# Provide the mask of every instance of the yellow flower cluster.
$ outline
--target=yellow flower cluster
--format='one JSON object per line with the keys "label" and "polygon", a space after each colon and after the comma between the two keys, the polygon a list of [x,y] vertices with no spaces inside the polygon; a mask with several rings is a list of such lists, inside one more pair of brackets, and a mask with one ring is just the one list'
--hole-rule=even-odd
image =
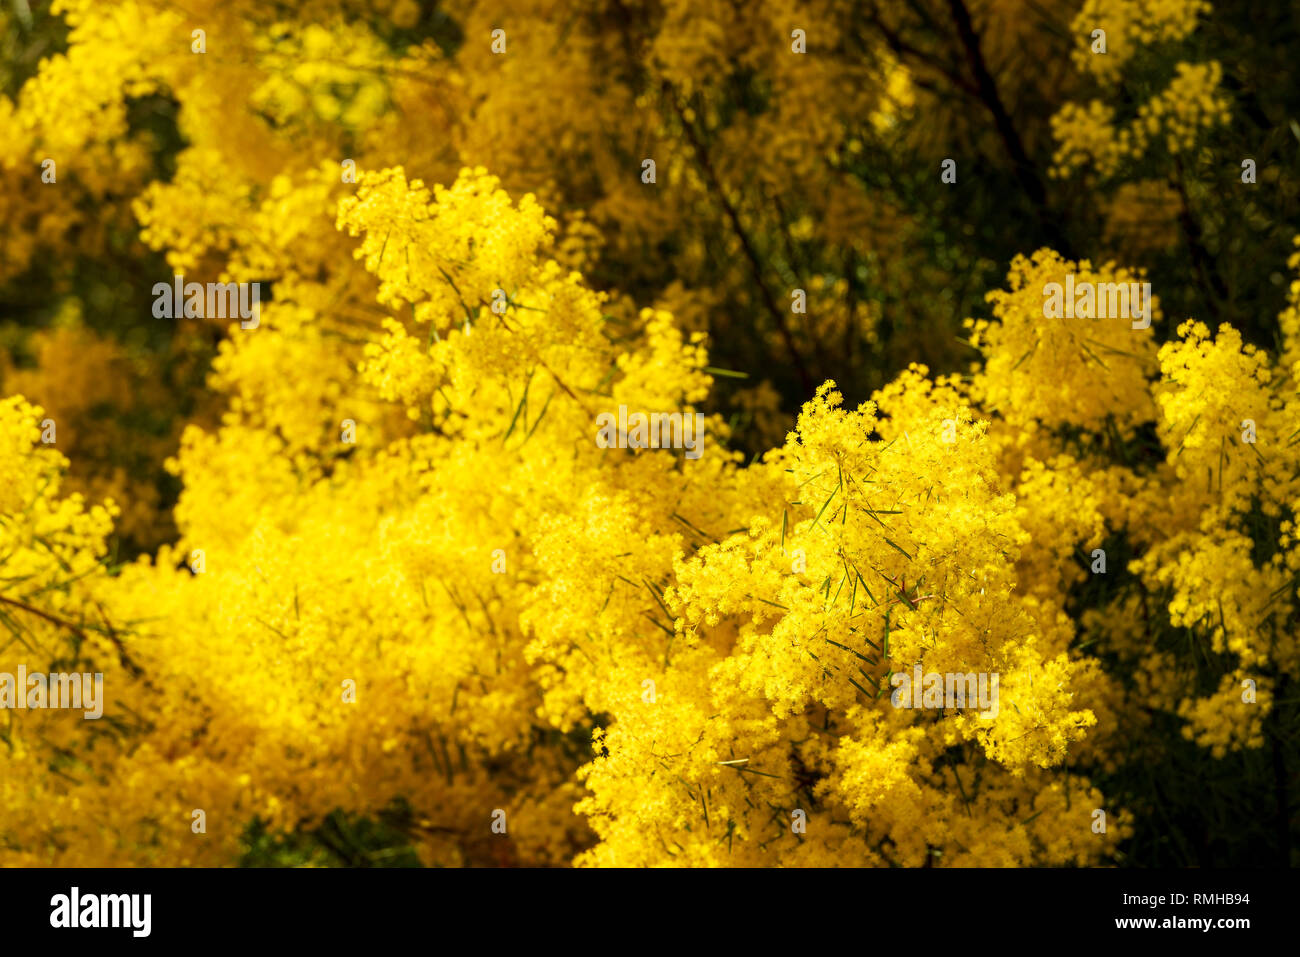
{"label": "yellow flower cluster", "polygon": [[1092,165],[1101,176],[1111,176],[1124,164],[1144,156],[1154,141],[1161,141],[1169,155],[1189,151],[1204,131],[1229,122],[1229,100],[1221,90],[1222,66],[1215,61],[1203,64],[1180,63],[1169,86],[1140,106],[1134,119],[1122,127],[1117,124],[1113,107],[1094,99],[1085,107],[1068,102],[1051,120],[1059,144],[1055,159],[1054,175],[1064,176],[1085,165]]}
{"label": "yellow flower cluster", "polygon": [[[1104,82],[1113,83],[1119,81],[1123,69],[1143,48],[1184,39],[1197,28],[1199,18],[1210,12],[1209,0],[1087,0],[1072,23],[1072,31],[1080,38],[1072,56],[1076,68],[1091,73]],[[1105,41],[1104,53],[1093,36],[1096,30],[1103,30]]]}
{"label": "yellow flower cluster", "polygon": [[[1153,417],[1147,379],[1154,372],[1156,350],[1152,328],[1139,328],[1133,285],[1140,290],[1143,277],[1109,263],[1095,269],[1089,261],[1071,262],[1046,249],[1027,257],[1017,257],[1010,266],[1008,290],[988,294],[996,321],[966,320],[972,346],[990,351],[985,373],[976,386],[980,401],[1030,437],[1036,422],[1051,427],[1070,426],[1097,431],[1111,418],[1124,430]],[[1060,302],[1061,309],[1052,309],[1050,286],[1058,286],[1063,300],[1074,290],[1092,290],[1093,317],[1074,318],[1076,302]],[[1144,302],[1152,326],[1161,320],[1158,296]],[[1123,305],[1118,291],[1125,292],[1129,315],[1107,315],[1112,304]],[[1112,301],[1109,284],[1115,284],[1118,290]]]}
{"label": "yellow flower cluster", "polygon": [[[1222,88],[1223,67],[1214,60],[1201,63],[1177,62],[1173,76],[1164,88],[1144,97],[1130,120],[1121,121],[1110,101],[1094,98],[1086,104],[1066,102],[1052,118],[1051,127],[1057,143],[1052,176],[1064,177],[1089,166],[1102,178],[1112,177],[1123,167],[1147,155],[1154,143],[1161,143],[1170,156],[1190,151],[1207,130],[1230,122],[1230,100]],[[1074,66],[1096,77],[1112,100],[1126,69],[1133,66],[1140,50],[1185,40],[1195,31],[1200,17],[1210,11],[1208,0],[1161,0],[1155,3],[1138,3],[1131,0],[1088,0],[1072,24],[1081,41],[1073,53]]]}
{"label": "yellow flower cluster", "polygon": [[340,22],[329,24],[278,23],[256,38],[255,47],[259,56],[259,66],[268,74],[267,80],[252,93],[249,102],[280,126],[309,118],[350,129],[367,126],[384,113],[388,99],[385,69],[388,64],[388,49],[367,27]]}

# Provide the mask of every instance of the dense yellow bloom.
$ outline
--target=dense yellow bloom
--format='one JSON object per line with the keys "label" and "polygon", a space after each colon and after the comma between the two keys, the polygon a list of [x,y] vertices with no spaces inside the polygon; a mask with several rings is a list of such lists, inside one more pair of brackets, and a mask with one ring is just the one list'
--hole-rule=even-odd
{"label": "dense yellow bloom", "polygon": [[[1134,821],[1096,777],[1167,747],[1148,733],[1158,716],[1212,756],[1261,747],[1282,681],[1300,679],[1295,615],[1300,567],[1300,279],[1291,285],[1278,355],[1186,316],[1159,347],[1160,296],[1127,315],[1051,310],[1050,287],[1141,286],[1143,270],[1027,249],[987,298],[992,317],[966,320],[979,360],[966,375],[936,375],[917,363],[847,405],[848,383],[816,382],[791,429],[769,382],[749,383],[731,399],[768,448],[748,462],[713,406],[710,342],[729,332],[805,347],[875,339],[886,306],[860,294],[868,254],[915,225],[846,180],[867,139],[894,135],[932,93],[896,55],[803,57],[790,46],[796,27],[814,48],[837,52],[858,42],[841,3],[762,0],[744,13],[686,2],[606,7],[561,21],[552,3],[449,4],[464,32],[456,62],[434,41],[393,54],[392,37],[428,14],[411,0],[313,3],[302,19],[250,2],[199,2],[184,17],[165,2],[63,0],[72,36],[12,101],[0,97],[0,170],[30,177],[46,152],[76,158],[75,189],[3,194],[2,275],[86,224],[86,196],[187,280],[273,283],[254,329],[217,315],[190,318],[186,335],[220,337],[206,378],[215,401],[147,445],[181,486],[172,542],[120,568],[111,556],[113,531],[162,537],[99,409],[148,410],[152,366],[88,329],[89,304],[76,303],[26,342],[37,368],[4,361],[0,417],[1,673],[67,664],[104,673],[108,704],[102,725],[60,711],[5,711],[0,726],[0,865],[225,865],[238,862],[249,823],[308,830],[336,810],[368,816],[407,806],[409,838],[427,865],[1087,866],[1113,862]],[[1159,146],[1181,154],[1227,115],[1218,63],[1186,63],[1126,120],[1108,100],[1066,104],[1056,118],[1059,167],[1110,173]],[[1088,0],[1073,29],[1106,28],[1114,53],[1076,58],[1110,94],[1143,47],[1185,41],[1208,6],[1201,0]],[[172,176],[148,170],[128,101],[154,93],[175,98],[182,147]],[[699,422],[699,449],[599,443],[598,421],[623,409]],[[915,674],[998,679],[986,708],[893,694]],[[993,53],[1023,58],[1024,6],[1008,1],[979,10]],[[1127,237],[1130,199],[1150,195],[1163,216],[1139,252],[1167,235],[1176,193],[1154,178],[1121,193],[1105,216]],[[898,260],[869,266],[903,301],[934,282]],[[753,269],[754,243],[771,243],[776,269]],[[191,15],[206,24],[208,52],[192,49]],[[789,328],[754,327],[773,301]],[[771,109],[734,110],[734,86]],[[1156,450],[1140,468],[1126,453],[1139,442]],[[1117,582],[1100,600],[1088,595],[1102,574]]]}
{"label": "dense yellow bloom", "polygon": [[1052,174],[1064,177],[1088,165],[1102,177],[1112,177],[1124,166],[1148,154],[1153,143],[1162,143],[1167,154],[1174,155],[1190,151],[1205,131],[1230,122],[1229,99],[1222,89],[1223,69],[1219,62],[1178,62],[1168,85],[1138,104],[1135,115],[1121,122],[1110,99],[1117,99],[1113,90],[1144,49],[1185,40],[1196,30],[1198,19],[1210,10],[1209,0],[1160,0],[1154,4],[1129,0],[1088,0],[1071,25],[1080,41],[1073,54],[1074,66],[1095,76],[1109,98],[1064,104],[1050,122],[1058,144]]}
{"label": "dense yellow bloom", "polygon": [[[1151,328],[1133,328],[1141,322],[1128,316],[1104,315],[1099,292],[1093,318],[1048,317],[1047,285],[1055,283],[1063,287],[1071,275],[1075,289],[1117,282],[1128,292],[1130,283],[1142,282],[1142,277],[1109,263],[1095,270],[1090,262],[1071,263],[1044,249],[1030,258],[1018,257],[1011,264],[1009,289],[988,294],[997,322],[968,321],[973,346],[990,351],[985,369],[976,386],[978,396],[1014,426],[1035,421],[1053,427],[1068,425],[1098,431],[1109,417],[1124,429],[1153,417],[1146,379],[1154,370],[1155,348]],[[1147,300],[1151,325],[1161,321],[1158,295]]]}
{"label": "dense yellow bloom", "polygon": [[[1142,48],[1184,39],[1198,27],[1198,19],[1210,11],[1209,0],[1087,0],[1072,23],[1072,31],[1081,39],[1072,56],[1076,67],[1091,72],[1105,82],[1115,82],[1126,65]],[[1105,52],[1093,52],[1095,30],[1105,31]]]}

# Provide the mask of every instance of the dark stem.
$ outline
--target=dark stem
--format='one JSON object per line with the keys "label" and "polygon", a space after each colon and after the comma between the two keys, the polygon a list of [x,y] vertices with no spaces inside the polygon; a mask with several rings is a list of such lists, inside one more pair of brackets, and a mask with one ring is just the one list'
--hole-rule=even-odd
{"label": "dark stem", "polygon": [[973,26],[969,12],[963,0],[947,0],[976,85],[978,98],[992,115],[997,131],[1012,162],[1015,175],[1021,186],[1035,207],[1041,227],[1047,239],[1062,256],[1068,259],[1076,258],[1069,243],[1048,209],[1045,186],[1028,154],[998,91],[996,83],[982,54],[979,38]]}
{"label": "dark stem", "polygon": [[1228,300],[1227,289],[1215,265],[1214,259],[1204,244],[1203,233],[1191,207],[1185,184],[1181,161],[1175,159],[1177,175],[1174,182],[1181,201],[1180,221],[1197,276],[1197,280],[1208,309],[1216,321],[1220,315],[1219,302]]}
{"label": "dark stem", "polygon": [[[84,629],[74,623],[60,618],[21,601],[0,596],[0,602],[38,617],[52,624],[70,630],[84,643],[89,641]],[[135,676],[139,676],[144,672],[131,658],[127,652],[123,643],[105,619],[105,625],[108,631],[107,637],[117,650],[121,663]]]}
{"label": "dark stem", "polygon": [[758,256],[733,204],[729,201],[704,148],[678,100],[675,89],[669,81],[663,80],[663,93],[677,115],[687,139],[711,189],[740,243],[755,283],[785,345],[806,396],[813,392],[811,379],[802,357],[796,345],[785,316],[763,277],[763,269]]}

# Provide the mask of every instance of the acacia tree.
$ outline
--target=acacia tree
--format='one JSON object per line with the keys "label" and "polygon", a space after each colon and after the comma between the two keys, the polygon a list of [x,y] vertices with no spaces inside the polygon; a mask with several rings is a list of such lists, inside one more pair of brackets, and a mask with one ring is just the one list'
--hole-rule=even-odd
{"label": "acacia tree", "polygon": [[[398,843],[427,863],[1003,865],[1244,861],[1270,842],[1289,860],[1288,767],[1295,721],[1296,405],[1300,286],[1282,287],[1295,199],[1281,162],[1291,86],[1256,79],[1275,59],[1228,5],[938,3],[749,5],[315,2],[291,12],[252,3],[77,3],[13,30],[0,113],[0,164],[22,187],[5,195],[5,392],[23,392],[0,421],[7,465],[3,591],[11,642],[0,670],[93,666],[105,672],[110,735],[49,712],[10,712],[2,851],[12,863],[223,863],[253,857],[387,860]],[[193,281],[261,282],[268,295],[256,329],[207,318],[155,322],[148,291],[178,272]],[[1045,318],[1041,290],[1067,276],[1094,283],[1151,280],[1155,322]],[[704,456],[597,445],[597,416],[618,409],[708,414]],[[894,706],[894,677],[921,673],[999,675],[997,715]],[[74,494],[60,497],[62,462],[41,438],[44,419],[56,422]],[[1221,800],[1189,808],[1187,780],[1211,781]],[[107,520],[115,512],[127,545],[115,560]]]}

